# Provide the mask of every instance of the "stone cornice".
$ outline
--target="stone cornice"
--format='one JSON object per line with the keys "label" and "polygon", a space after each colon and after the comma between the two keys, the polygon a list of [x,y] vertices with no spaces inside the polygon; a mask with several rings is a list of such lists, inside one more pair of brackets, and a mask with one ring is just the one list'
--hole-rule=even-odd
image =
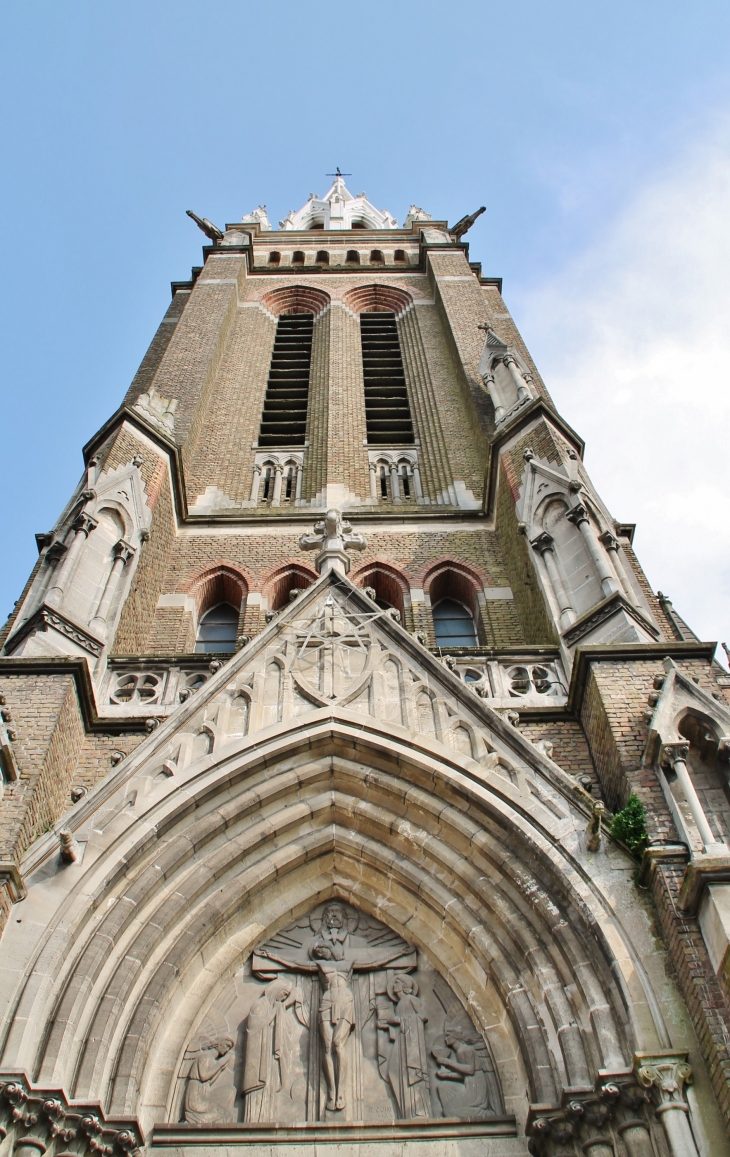
{"label": "stone cornice", "polygon": [[612,617],[618,610],[622,610],[633,619],[648,633],[656,637],[660,633],[655,625],[639,610],[629,602],[621,592],[614,592],[583,615],[564,631],[562,636],[566,646],[572,646],[602,623]]}
{"label": "stone cornice", "polygon": [[561,435],[571,444],[582,460],[585,447],[585,443],[579,436],[547,402],[544,398],[538,397],[518,412],[515,416],[490,439],[487,465],[485,473],[483,511],[489,518],[493,513],[496,499],[499,463],[501,452],[507,443],[513,440],[515,436],[532,424],[536,418],[543,417],[556,428]]}
{"label": "stone cornice", "polygon": [[45,605],[41,605],[36,612],[16,629],[12,631],[5,643],[6,648],[14,648],[32,632],[37,630],[44,631],[51,629],[61,634],[86,651],[96,659],[100,656],[104,646],[103,642],[78,625],[58,611]]}
{"label": "stone cornice", "polygon": [[576,649],[566,709],[574,715],[579,717],[591,664],[595,662],[620,662],[647,660],[654,660],[660,662],[666,657],[677,660],[702,659],[709,663],[713,660],[717,642],[673,642],[615,644],[603,645],[585,645]]}

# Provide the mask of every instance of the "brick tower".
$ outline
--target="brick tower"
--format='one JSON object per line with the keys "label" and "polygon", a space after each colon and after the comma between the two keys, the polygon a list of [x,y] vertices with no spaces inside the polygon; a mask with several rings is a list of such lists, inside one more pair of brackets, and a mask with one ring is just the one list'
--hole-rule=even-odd
{"label": "brick tower", "polygon": [[[172,283],[172,301],[120,408],[84,448],[85,473],[52,531],[38,535],[39,560],[0,637],[0,765],[2,769],[0,1125],[22,1157],[153,1152],[196,1157],[200,1144],[263,1157],[275,1146],[313,1157],[317,1144],[336,1141],[348,1157],[364,1142],[388,1157],[415,1143],[420,1154],[670,1157],[730,1155],[730,801],[730,680],[663,595],[652,592],[632,549],[634,527],[612,517],[585,472],[582,440],[557,411],[502,299],[500,278],[482,276],[463,239],[474,216],[450,227],[413,205],[402,224],[347,188],[339,171],[330,189],[272,228],[263,206],[224,231],[196,217],[210,241],[190,281]],[[638,827],[608,829],[619,810]]]}

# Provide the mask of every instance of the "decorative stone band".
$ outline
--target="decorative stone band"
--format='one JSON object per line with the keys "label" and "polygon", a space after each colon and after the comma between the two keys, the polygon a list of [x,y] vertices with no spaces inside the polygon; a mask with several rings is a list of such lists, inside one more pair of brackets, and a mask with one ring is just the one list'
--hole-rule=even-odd
{"label": "decorative stone band", "polygon": [[[334,1143],[341,1145],[398,1143],[424,1141],[485,1141],[491,1138],[515,1138],[518,1134],[515,1118],[511,1116],[495,1117],[479,1121],[413,1119],[397,1121],[391,1124],[313,1122],[290,1126],[274,1123],[194,1126],[174,1123],[154,1126],[149,1143],[150,1150],[161,1149],[181,1153],[189,1146],[204,1146],[210,1150],[227,1148],[238,1153],[241,1146],[296,1146],[294,1152],[313,1153],[315,1144]],[[435,1152],[444,1151],[439,1145]]]}
{"label": "decorative stone band", "polygon": [[12,634],[5,647],[6,653],[11,654],[15,648],[31,633],[52,629],[69,639],[96,658],[101,655],[103,648],[103,643],[60,613],[44,604],[24,623]]}
{"label": "decorative stone band", "polygon": [[573,647],[598,627],[614,616],[623,612],[638,624],[642,631],[649,635],[651,639],[657,639],[659,635],[658,629],[643,615],[619,592],[614,592],[601,603],[580,618],[567,629],[563,634],[564,641],[569,647]]}
{"label": "decorative stone band", "polygon": [[0,1074],[0,1138],[11,1138],[14,1157],[38,1157],[45,1153],[65,1152],[70,1149],[78,1157],[134,1157],[145,1141],[136,1119],[107,1120],[97,1102],[87,1105],[71,1104],[60,1089],[41,1089],[33,1086],[24,1073]]}

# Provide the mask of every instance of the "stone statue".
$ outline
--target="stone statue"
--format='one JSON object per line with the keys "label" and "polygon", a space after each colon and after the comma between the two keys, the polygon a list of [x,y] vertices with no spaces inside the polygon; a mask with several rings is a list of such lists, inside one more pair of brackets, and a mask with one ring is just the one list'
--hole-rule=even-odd
{"label": "stone statue", "polygon": [[431,1051],[439,1066],[436,1075],[436,1089],[444,1116],[472,1120],[481,1120],[496,1114],[499,1101],[495,1075],[490,1057],[482,1039],[478,1037],[473,1028],[460,1019],[446,1019],[443,1037],[434,1044]]}
{"label": "stone statue", "polygon": [[184,1099],[184,1117],[186,1122],[190,1124],[214,1123],[218,1118],[217,1108],[211,1104],[211,1090],[220,1075],[229,1065],[234,1041],[228,1037],[221,1037],[211,1041],[203,1043],[200,1049],[188,1053],[188,1058],[192,1057]]}
{"label": "stone statue", "polygon": [[412,976],[397,973],[388,985],[388,993],[395,1007],[394,1012],[389,1016],[381,1006],[378,1010],[378,1028],[388,1032],[390,1047],[387,1051],[379,1051],[379,1065],[381,1076],[389,1081],[402,1119],[427,1118],[432,1117],[427,1053],[424,1026],[428,1019],[418,995],[418,984]]}
{"label": "stone statue", "polygon": [[302,1004],[300,992],[289,979],[276,979],[268,985],[251,1007],[247,1020],[244,1068],[242,1089],[244,1096],[244,1121],[249,1122],[270,1121],[275,1119],[273,1102],[275,1094],[283,1089],[288,1092],[290,1088],[294,1048],[294,1029],[290,1009],[294,1006],[296,1016],[301,1024],[307,1025],[308,1018]]}

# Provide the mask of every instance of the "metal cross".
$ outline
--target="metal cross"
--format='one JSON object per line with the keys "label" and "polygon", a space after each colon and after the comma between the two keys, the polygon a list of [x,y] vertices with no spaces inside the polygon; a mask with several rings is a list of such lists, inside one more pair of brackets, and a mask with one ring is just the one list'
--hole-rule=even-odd
{"label": "metal cross", "polygon": [[335,173],[328,173],[324,175],[329,176],[340,178],[352,175],[352,173],[342,173],[338,165]]}

